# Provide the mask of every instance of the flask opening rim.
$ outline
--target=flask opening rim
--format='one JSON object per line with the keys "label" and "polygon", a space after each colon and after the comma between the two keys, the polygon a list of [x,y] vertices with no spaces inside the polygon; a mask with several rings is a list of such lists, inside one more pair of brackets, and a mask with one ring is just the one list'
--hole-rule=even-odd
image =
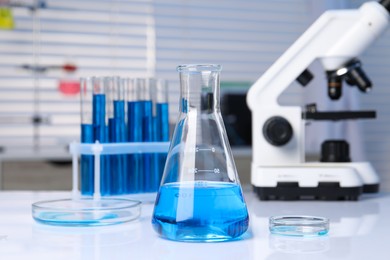
{"label": "flask opening rim", "polygon": [[222,66],[218,64],[185,64],[177,66],[177,71],[180,72],[192,72],[190,73],[207,71],[215,72],[219,72],[222,70]]}

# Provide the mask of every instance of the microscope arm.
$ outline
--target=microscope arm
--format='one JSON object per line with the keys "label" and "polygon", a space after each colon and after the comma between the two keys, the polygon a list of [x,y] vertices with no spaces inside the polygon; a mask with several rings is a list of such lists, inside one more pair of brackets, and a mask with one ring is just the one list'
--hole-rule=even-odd
{"label": "microscope arm", "polygon": [[250,109],[255,112],[261,107],[278,107],[277,100],[280,94],[317,58],[321,60],[322,64],[327,71],[338,69],[346,63],[361,54],[387,27],[389,20],[389,14],[385,7],[376,2],[367,2],[356,10],[347,10],[327,11],[278,59],[255,83],[249,90],[247,97],[247,102]]}

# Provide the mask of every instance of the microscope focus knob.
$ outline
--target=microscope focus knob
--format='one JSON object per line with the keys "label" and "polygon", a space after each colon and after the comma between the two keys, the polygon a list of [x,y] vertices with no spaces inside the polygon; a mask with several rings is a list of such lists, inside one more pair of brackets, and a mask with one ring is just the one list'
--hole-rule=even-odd
{"label": "microscope focus knob", "polygon": [[265,123],[263,127],[263,134],[266,140],[271,144],[275,146],[280,146],[284,145],[290,141],[292,137],[293,133],[293,130],[291,124],[284,118],[279,116],[275,116],[270,118],[265,122]]}
{"label": "microscope focus knob", "polygon": [[323,162],[351,162],[350,156],[349,153],[349,145],[347,141],[343,140],[327,140],[322,143],[321,150],[321,157],[320,161]]}

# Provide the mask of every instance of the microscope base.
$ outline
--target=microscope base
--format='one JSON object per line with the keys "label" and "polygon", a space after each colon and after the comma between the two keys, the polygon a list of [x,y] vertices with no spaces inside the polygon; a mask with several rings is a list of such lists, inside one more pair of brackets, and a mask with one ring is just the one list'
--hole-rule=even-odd
{"label": "microscope base", "polygon": [[357,200],[362,193],[374,193],[379,191],[379,179],[372,167],[368,162],[360,162],[358,163],[308,163],[285,166],[258,166],[252,165],[252,172],[251,181],[255,191],[261,200],[295,200],[304,199],[327,200]]}
{"label": "microscope base", "polygon": [[341,188],[336,185],[332,186],[322,185],[320,183],[318,187],[306,188],[298,187],[298,184],[294,185],[292,182],[289,186],[282,183],[279,185],[278,183],[277,187],[254,187],[254,191],[261,200],[325,200],[329,200],[333,201],[338,200],[342,200],[357,201],[359,197],[362,193],[362,187]]}
{"label": "microscope base", "polygon": [[377,184],[364,184],[363,187],[363,193],[378,193],[379,191],[379,183]]}

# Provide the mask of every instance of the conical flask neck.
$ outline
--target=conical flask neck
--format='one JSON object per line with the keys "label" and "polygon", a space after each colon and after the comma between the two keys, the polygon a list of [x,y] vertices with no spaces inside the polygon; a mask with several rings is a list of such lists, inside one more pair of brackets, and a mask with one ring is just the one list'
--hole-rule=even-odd
{"label": "conical flask neck", "polygon": [[220,111],[219,88],[220,81],[219,81],[221,69],[219,65],[186,65],[184,66],[179,66],[178,70],[180,73],[181,97],[180,112],[187,113],[192,110],[196,110],[202,113],[212,113]]}

